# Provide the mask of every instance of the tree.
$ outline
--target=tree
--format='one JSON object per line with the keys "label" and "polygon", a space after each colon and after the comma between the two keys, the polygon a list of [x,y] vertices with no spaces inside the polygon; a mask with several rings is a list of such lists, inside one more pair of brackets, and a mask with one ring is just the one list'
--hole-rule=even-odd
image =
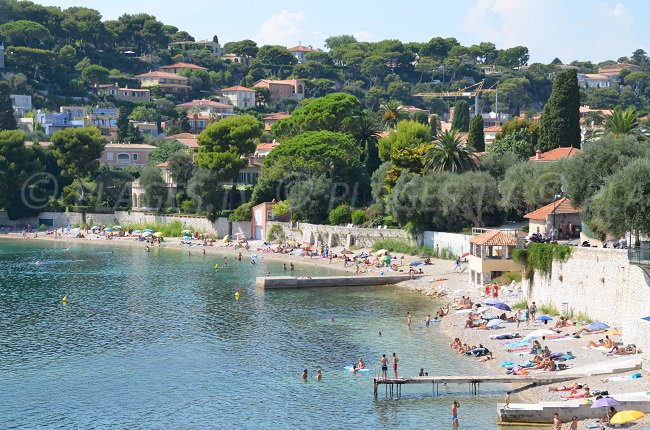
{"label": "tree", "polygon": [[158,110],[150,107],[140,106],[136,106],[131,112],[128,118],[131,120],[141,122],[146,122],[157,123],[160,118],[160,114]]}
{"label": "tree", "polygon": [[634,160],[606,180],[604,185],[598,193],[592,199],[593,224],[597,229],[619,235],[623,235],[626,231],[635,230],[643,232],[650,232],[650,162],[648,158]]}
{"label": "tree", "polygon": [[413,121],[405,120],[398,123],[396,129],[388,134],[388,136],[384,137],[379,140],[379,156],[382,161],[386,161],[391,160],[397,151],[409,147],[422,145],[431,142],[431,135],[429,127]]}
{"label": "tree", "polygon": [[506,135],[503,137],[498,137],[488,150],[488,153],[493,154],[497,154],[512,153],[517,155],[522,160],[528,159],[533,153],[533,146],[529,140],[529,136],[524,128]]}
{"label": "tree", "polygon": [[543,110],[541,117],[540,136],[538,150],[547,151],[559,147],[580,147],[581,136],[579,118],[580,96],[576,71],[572,69],[559,73],[554,81],[551,95]]}
{"label": "tree", "polygon": [[632,135],[644,137],[640,129],[636,111],[632,106],[623,111],[620,107],[616,107],[610,115],[605,115],[604,132],[611,134],[616,137],[620,137],[626,135]]}
{"label": "tree", "polygon": [[252,58],[256,57],[258,52],[258,48],[257,43],[249,39],[239,41],[229,42],[224,45],[224,49],[237,55]]}
{"label": "tree", "polygon": [[148,159],[150,163],[159,164],[168,161],[171,156],[176,153],[187,150],[186,146],[180,142],[176,140],[164,140],[150,153]]}
{"label": "tree", "polygon": [[144,143],[144,138],[140,132],[138,128],[135,127],[133,123],[129,123],[127,134],[125,141],[132,144],[139,144]]}
{"label": "tree", "polygon": [[467,146],[472,148],[476,152],[485,152],[484,128],[484,124],[482,116],[476,115],[470,120],[469,130],[467,138]]}
{"label": "tree", "polygon": [[400,108],[400,104],[395,100],[390,100],[385,103],[381,104],[380,108],[380,112],[382,116],[382,120],[387,130],[391,129],[396,127],[398,122],[404,117],[404,112]]}
{"label": "tree", "polygon": [[279,138],[289,138],[308,131],[323,130],[338,132],[346,132],[351,130],[355,119],[360,113],[360,109],[359,100],[354,96],[343,93],[332,93],[323,97],[314,99],[309,99],[302,102],[300,106],[293,111],[291,117],[286,119],[281,120],[274,124],[272,130],[273,134]]}
{"label": "tree", "polygon": [[143,168],[138,179],[140,186],[144,188],[143,201],[145,207],[155,210],[161,210],[165,205],[167,201],[167,189],[159,168],[154,166],[150,166]]}
{"label": "tree", "polygon": [[443,213],[450,212],[454,213],[459,212],[467,221],[472,223],[474,227],[484,227],[484,216],[496,210],[499,195],[496,182],[487,172],[467,171],[459,175],[450,175],[442,186],[440,199],[442,203]]}
{"label": "tree", "polygon": [[8,45],[12,45],[32,47],[49,46],[52,41],[52,36],[46,27],[36,22],[25,20],[18,20],[9,22],[0,26],[0,36],[2,36]]}
{"label": "tree", "polygon": [[352,209],[349,205],[344,203],[338,206],[328,213],[328,220],[331,225],[342,225],[351,222],[352,213]]}
{"label": "tree", "polygon": [[638,49],[636,50],[635,50],[630,58],[631,62],[638,65],[642,67],[646,66],[648,62],[648,57],[646,52],[642,49]]}
{"label": "tree", "polygon": [[332,36],[325,39],[325,47],[331,51],[345,45],[355,44],[358,43],[355,37],[351,35],[341,35],[337,36]]}
{"label": "tree", "polygon": [[327,219],[327,215],[333,203],[332,198],[333,190],[332,192],[333,184],[331,178],[324,176],[308,177],[292,186],[289,192],[288,197],[292,211],[292,219],[317,224],[321,224]]}
{"label": "tree", "polygon": [[[506,122],[496,136],[496,141],[520,130],[525,130],[525,140],[529,143],[531,150],[537,147],[539,139],[539,123],[521,118],[512,118]],[[519,135],[524,137],[524,134]]]}
{"label": "tree", "polygon": [[535,163],[524,161],[513,165],[506,170],[504,178],[498,186],[501,195],[500,206],[506,211],[515,213],[517,216],[552,202],[554,195],[560,191],[565,182],[562,163]]}
{"label": "tree", "polygon": [[233,185],[231,190],[229,208],[233,209],[236,187],[239,172],[246,164],[246,159],[241,157],[255,152],[256,146],[255,142],[262,134],[262,124],[252,115],[242,115],[223,119],[210,125],[198,136],[199,152],[196,163],[201,167],[209,168],[219,176],[221,180],[232,180]]}
{"label": "tree", "polygon": [[131,202],[131,184],[135,178],[126,171],[115,169],[111,169],[105,165],[101,165],[99,171],[95,178],[96,186],[95,192],[96,196],[96,203],[99,207],[116,208],[122,206],[130,206]]}
{"label": "tree", "polygon": [[17,122],[14,113],[14,111],[10,97],[10,89],[7,83],[3,82],[0,82],[0,131],[7,130],[15,130],[17,127]]}
{"label": "tree", "polygon": [[286,68],[290,71],[293,65],[297,63],[297,59],[293,55],[286,47],[278,45],[264,45],[258,49],[256,58],[265,66],[277,72],[279,72],[282,68]]}
{"label": "tree", "polygon": [[103,84],[107,82],[110,74],[110,71],[104,67],[97,65],[91,65],[84,68],[81,74],[82,79],[83,79],[91,86],[99,84]]}
{"label": "tree", "polygon": [[168,159],[168,169],[170,172],[173,179],[179,186],[184,188],[187,185],[195,171],[195,167],[191,155],[184,151],[173,153]]}
{"label": "tree", "polygon": [[467,132],[469,128],[470,119],[469,108],[469,103],[464,100],[459,100],[455,105],[454,109],[454,113],[452,123],[452,129],[462,132]]}
{"label": "tree", "polygon": [[0,208],[4,208],[8,213],[9,218],[13,220],[25,216],[31,215],[44,207],[43,202],[47,202],[47,197],[40,196],[37,190],[32,190],[33,175],[41,170],[41,165],[32,148],[25,145],[25,135],[22,131],[6,130],[0,132]]}
{"label": "tree", "polygon": [[379,167],[380,161],[378,153],[379,128],[376,120],[369,112],[364,110],[355,120],[352,134],[362,152],[361,159],[369,176]]}
{"label": "tree", "polygon": [[56,160],[57,164],[61,169],[61,175],[65,177],[73,178],[79,193],[79,197],[82,203],[85,202],[85,190],[82,180],[96,173],[99,167],[99,159],[104,149],[106,142],[101,136],[100,131],[95,128],[90,127],[88,128],[70,128],[59,131],[53,134],[51,139],[52,153]]}
{"label": "tree", "polygon": [[433,147],[427,151],[424,157],[425,169],[433,171],[446,171],[458,173],[477,169],[476,157],[473,152],[472,148],[463,147],[460,137],[457,131],[453,130],[444,133],[440,136]]}
{"label": "tree", "polygon": [[207,213],[210,220],[215,220],[219,211],[224,207],[224,198],[223,187],[219,177],[214,171],[204,168],[198,168],[187,184],[187,193],[196,204],[198,211]]}
{"label": "tree", "polygon": [[129,115],[128,110],[124,107],[120,107],[118,112],[118,117],[116,125],[117,127],[117,141],[123,143],[128,141],[129,135],[129,118],[128,120]]}
{"label": "tree", "polygon": [[434,114],[435,115],[431,115],[429,122],[431,133],[432,138],[437,138],[439,134],[441,131],[441,124],[440,119],[438,115]]}

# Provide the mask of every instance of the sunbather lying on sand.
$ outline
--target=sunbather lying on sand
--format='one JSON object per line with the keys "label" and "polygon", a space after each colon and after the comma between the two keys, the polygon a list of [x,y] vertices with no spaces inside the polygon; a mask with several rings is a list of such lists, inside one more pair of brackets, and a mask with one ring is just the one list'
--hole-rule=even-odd
{"label": "sunbather lying on sand", "polygon": [[568,321],[564,316],[560,316],[559,320],[557,321],[553,327],[553,329],[561,328],[564,327],[568,326]]}
{"label": "sunbather lying on sand", "polygon": [[575,383],[573,383],[567,386],[555,387],[548,387],[548,392],[572,391],[584,388],[583,387],[583,385],[579,384]]}
{"label": "sunbather lying on sand", "polygon": [[587,347],[589,348],[593,348],[603,346],[608,349],[612,348],[613,344],[612,340],[606,335],[604,340],[600,339],[598,342],[594,342],[593,340],[588,342]]}
{"label": "sunbather lying on sand", "polygon": [[564,400],[575,399],[586,398],[591,397],[590,388],[586,385],[583,386],[584,391],[582,393],[578,393],[573,390],[571,392],[568,396],[562,396],[561,398]]}

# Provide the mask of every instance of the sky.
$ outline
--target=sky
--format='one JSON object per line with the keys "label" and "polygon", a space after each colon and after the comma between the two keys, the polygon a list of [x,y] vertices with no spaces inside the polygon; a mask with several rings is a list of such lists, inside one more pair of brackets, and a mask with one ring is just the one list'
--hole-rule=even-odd
{"label": "sky", "polygon": [[33,0],[37,3],[62,7],[83,6],[99,10],[105,19],[115,19],[123,13],[150,13],[161,21],[189,32],[198,40],[218,35],[220,43],[245,39],[255,40],[258,44],[277,44],[289,47],[300,44],[322,48],[326,38],[333,35],[352,34],[359,40],[372,42],[387,39],[398,39],[404,42],[425,42],[436,36],[457,38],[462,45],[469,45],[490,40],[500,49],[521,45],[529,47],[531,62],[550,63],[556,56],[566,63],[576,60],[598,62],[631,55],[634,50],[640,48],[650,51],[650,0],[423,0],[404,4],[399,1],[373,0],[281,0],[265,1],[247,0]]}

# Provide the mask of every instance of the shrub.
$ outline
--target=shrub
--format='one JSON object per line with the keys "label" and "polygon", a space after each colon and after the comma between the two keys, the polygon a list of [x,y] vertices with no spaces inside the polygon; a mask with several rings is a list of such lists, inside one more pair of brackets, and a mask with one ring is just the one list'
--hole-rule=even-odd
{"label": "shrub", "polygon": [[573,251],[573,247],[564,245],[536,243],[530,243],[526,250],[515,249],[513,253],[514,260],[520,263],[526,270],[528,274],[532,274],[532,270],[538,270],[543,274],[547,276],[551,274],[553,260],[565,262],[571,257]]}
{"label": "shrub", "polygon": [[500,275],[500,276],[497,277],[492,281],[500,285],[509,285],[512,281],[517,282],[521,282],[522,278],[522,274],[519,272],[505,272]]}
{"label": "shrub", "polygon": [[351,220],[354,225],[357,226],[363,225],[366,221],[366,215],[364,210],[356,210],[352,212],[351,216]]}
{"label": "shrub", "polygon": [[48,227],[46,225],[42,224],[40,226],[39,224],[38,230],[39,232],[43,232],[47,231]]}
{"label": "shrub", "polygon": [[522,309],[520,310],[525,310],[527,306],[527,302],[525,301],[521,301],[511,306],[512,309],[515,310]]}
{"label": "shrub", "polygon": [[182,231],[190,228],[184,225],[181,221],[176,220],[169,223],[152,223],[136,224],[122,225],[125,230],[130,228],[134,230],[141,230],[150,229],[156,232],[162,233],[163,237],[182,237]]}
{"label": "shrub", "polygon": [[272,225],[269,229],[267,233],[267,241],[280,240],[284,239],[286,237],[284,233],[284,231],[281,226],[277,225]]}
{"label": "shrub", "polygon": [[539,314],[543,314],[553,316],[559,316],[560,314],[557,308],[552,304],[543,304],[539,306],[538,311]]}
{"label": "shrub", "polygon": [[280,216],[285,215],[291,211],[290,204],[288,200],[283,200],[274,204],[273,209],[273,214],[277,216]]}
{"label": "shrub", "polygon": [[351,216],[352,212],[350,206],[346,204],[342,204],[330,212],[328,217],[330,224],[335,225],[339,225],[351,222]]}
{"label": "shrub", "polygon": [[381,249],[385,249],[390,252],[418,256],[422,255],[431,256],[435,255],[435,251],[431,248],[425,247],[420,247],[401,240],[393,239],[382,239],[374,242],[372,247],[372,251],[377,251]]}
{"label": "shrub", "polygon": [[243,204],[238,207],[230,214],[229,219],[230,221],[237,222],[250,221],[252,218],[252,211],[253,203],[249,202]]}
{"label": "shrub", "polygon": [[197,206],[194,200],[189,199],[182,202],[180,206],[181,211],[185,213],[195,213],[197,208]]}
{"label": "shrub", "polygon": [[527,224],[525,227],[524,225],[521,229],[523,232],[528,233],[529,233],[529,227]]}

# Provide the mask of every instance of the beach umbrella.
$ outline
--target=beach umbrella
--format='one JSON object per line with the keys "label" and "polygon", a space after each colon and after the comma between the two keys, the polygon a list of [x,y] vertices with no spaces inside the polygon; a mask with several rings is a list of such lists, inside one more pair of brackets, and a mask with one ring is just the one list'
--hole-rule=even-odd
{"label": "beach umbrella", "polygon": [[487,324],[487,328],[494,328],[499,326],[504,322],[500,319],[490,319]]}
{"label": "beach umbrella", "polygon": [[121,230],[122,228],[122,226],[120,225],[116,225],[112,227],[115,230]]}
{"label": "beach umbrella", "polygon": [[610,326],[604,323],[600,322],[595,322],[588,324],[585,328],[588,330],[594,331],[595,330],[602,330],[610,328]]}
{"label": "beach umbrella", "polygon": [[599,399],[598,399],[592,404],[591,408],[595,408],[613,406],[619,405],[618,401],[611,397],[603,397]]}
{"label": "beach umbrella", "polygon": [[103,231],[113,231],[113,228],[109,227],[107,227],[103,229],[105,230]]}
{"label": "beach umbrella", "polygon": [[154,235],[152,236],[157,237],[162,237],[162,233],[160,232],[156,232],[152,234]]}
{"label": "beach umbrella", "polygon": [[546,329],[539,329],[541,330],[536,330],[530,333],[521,340],[524,341],[528,341],[545,336],[548,336],[556,334],[554,331]]}
{"label": "beach umbrella", "polygon": [[546,315],[541,315],[537,317],[536,316],[536,320],[541,321],[550,321],[554,319],[550,316]]}
{"label": "beach umbrella", "polygon": [[616,329],[609,329],[605,331],[605,334],[615,336],[622,336],[623,334],[623,333]]}
{"label": "beach umbrella", "polygon": [[190,241],[192,239],[188,236],[183,236],[182,239],[186,241]]}
{"label": "beach umbrella", "polygon": [[141,230],[135,230],[131,233],[136,234],[140,234],[144,232]]}
{"label": "beach umbrella", "polygon": [[643,412],[635,410],[626,410],[616,413],[610,420],[610,424],[616,425],[621,424],[625,424],[639,419],[644,417],[645,415]]}
{"label": "beach umbrella", "polygon": [[146,231],[142,233],[141,236],[144,237],[148,237],[152,235],[152,233],[150,232]]}
{"label": "beach umbrella", "polygon": [[483,302],[488,305],[493,305],[499,303],[500,303],[498,299],[493,298],[489,298]]}
{"label": "beach umbrella", "polygon": [[100,226],[96,225],[94,226],[93,227],[92,225],[91,230],[99,230],[100,228]]}
{"label": "beach umbrella", "polygon": [[650,316],[645,317],[641,318],[641,319],[646,321],[650,321]]}
{"label": "beach umbrella", "polygon": [[229,243],[230,241],[230,237],[229,235],[225,235],[222,240],[224,244],[225,243]]}
{"label": "beach umbrella", "polygon": [[492,306],[498,309],[506,311],[511,311],[512,309],[507,304],[500,302],[493,304]]}
{"label": "beach umbrella", "polygon": [[424,264],[423,262],[419,261],[414,261],[410,263],[409,262],[409,266],[420,266]]}
{"label": "beach umbrella", "polygon": [[383,262],[388,265],[391,261],[391,257],[387,255],[382,258],[382,260]]}
{"label": "beach umbrella", "polygon": [[192,230],[185,229],[187,230],[183,230],[182,229],[181,234],[185,234],[187,235],[192,234]]}
{"label": "beach umbrella", "polygon": [[377,251],[376,250],[375,255],[380,256],[386,254],[390,253],[389,252],[389,251],[385,249],[381,249]]}
{"label": "beach umbrella", "polygon": [[152,233],[155,231],[151,229],[146,228],[148,229],[144,229],[144,232]]}

